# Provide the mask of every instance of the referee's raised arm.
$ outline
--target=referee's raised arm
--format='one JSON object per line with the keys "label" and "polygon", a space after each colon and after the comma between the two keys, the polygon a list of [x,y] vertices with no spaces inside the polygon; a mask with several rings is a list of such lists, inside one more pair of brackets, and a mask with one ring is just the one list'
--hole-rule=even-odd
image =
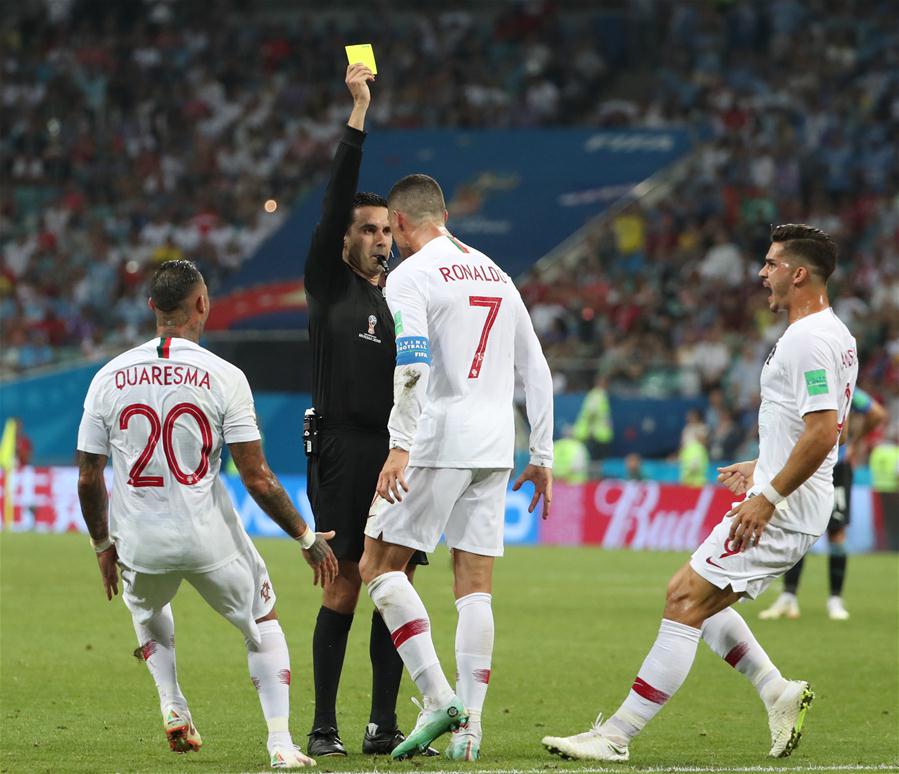
{"label": "referee's raised arm", "polygon": [[305,290],[312,295],[325,295],[342,287],[346,281],[346,275],[342,268],[343,239],[350,219],[362,156],[362,145],[365,137],[364,122],[371,98],[368,82],[375,79],[368,66],[353,64],[347,67],[346,84],[353,98],[353,108],[334,158],[330,179],[323,198],[321,216],[313,235],[305,267]]}

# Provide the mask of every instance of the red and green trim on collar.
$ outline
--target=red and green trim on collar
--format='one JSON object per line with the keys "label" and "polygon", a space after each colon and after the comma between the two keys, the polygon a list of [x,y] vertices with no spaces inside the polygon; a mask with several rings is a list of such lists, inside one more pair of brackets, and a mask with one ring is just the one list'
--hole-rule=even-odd
{"label": "red and green trim on collar", "polygon": [[159,358],[169,359],[170,355],[170,349],[172,338],[168,337],[161,337],[157,346],[157,353]]}
{"label": "red and green trim on collar", "polygon": [[459,241],[451,235],[447,234],[447,237],[455,247],[459,250],[464,253],[469,253],[470,251],[468,247]]}

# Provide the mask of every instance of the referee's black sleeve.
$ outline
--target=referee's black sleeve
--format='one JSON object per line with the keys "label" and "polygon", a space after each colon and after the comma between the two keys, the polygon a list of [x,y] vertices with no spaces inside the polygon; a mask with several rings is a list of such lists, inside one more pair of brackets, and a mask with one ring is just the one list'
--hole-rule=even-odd
{"label": "referee's black sleeve", "polygon": [[313,235],[305,267],[305,289],[312,295],[322,298],[342,290],[347,280],[342,259],[343,241],[351,216],[353,199],[357,187],[362,155],[362,145],[366,135],[362,131],[346,126],[332,163],[331,176],[323,199],[321,216]]}

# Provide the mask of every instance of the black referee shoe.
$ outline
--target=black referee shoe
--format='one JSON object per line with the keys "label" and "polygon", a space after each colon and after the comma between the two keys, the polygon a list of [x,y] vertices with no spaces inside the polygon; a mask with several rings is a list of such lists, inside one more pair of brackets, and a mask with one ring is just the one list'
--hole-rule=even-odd
{"label": "black referee shoe", "polygon": [[339,736],[336,728],[331,727],[327,728],[316,728],[312,730],[308,736],[307,754],[311,757],[315,758],[333,756],[346,756],[347,752]]}
{"label": "black referee shoe", "polygon": [[[369,723],[366,728],[362,745],[362,754],[375,755],[388,755],[405,739],[405,735],[396,727],[381,729],[377,724]],[[432,757],[440,754],[436,749],[430,747],[422,754],[426,757]]]}

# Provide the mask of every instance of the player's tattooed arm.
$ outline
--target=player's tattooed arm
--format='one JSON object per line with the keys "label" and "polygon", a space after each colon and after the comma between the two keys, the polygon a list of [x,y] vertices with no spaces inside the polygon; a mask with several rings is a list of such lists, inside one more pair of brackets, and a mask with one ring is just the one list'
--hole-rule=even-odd
{"label": "player's tattooed arm", "polygon": [[78,483],[78,494],[83,517],[97,552],[97,561],[107,599],[111,601],[114,596],[118,594],[118,571],[117,564],[118,556],[115,544],[109,541],[108,510],[108,496],[104,474],[107,459],[106,455],[77,451],[79,474]]}
{"label": "player's tattooed arm", "polygon": [[[276,476],[267,465],[260,441],[229,444],[229,448],[244,485],[258,505],[291,537],[298,540],[307,533],[309,527],[300,515]],[[315,533],[315,540],[304,552],[304,557],[313,569],[313,583],[324,585],[334,580],[338,569],[338,563],[327,541],[335,536],[333,531],[326,533]]]}
{"label": "player's tattooed arm", "polygon": [[260,441],[229,443],[229,449],[242,481],[247,490],[256,502],[270,518],[274,521],[291,537],[296,538],[305,531],[306,525],[278,479],[267,464]]}
{"label": "player's tattooed arm", "polygon": [[104,471],[107,460],[106,455],[77,451],[79,472],[78,485],[78,494],[83,517],[91,537],[96,542],[101,542],[108,537],[108,496],[104,476]]}

